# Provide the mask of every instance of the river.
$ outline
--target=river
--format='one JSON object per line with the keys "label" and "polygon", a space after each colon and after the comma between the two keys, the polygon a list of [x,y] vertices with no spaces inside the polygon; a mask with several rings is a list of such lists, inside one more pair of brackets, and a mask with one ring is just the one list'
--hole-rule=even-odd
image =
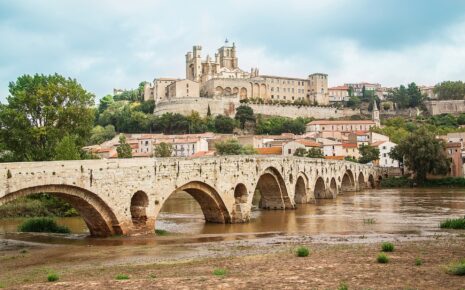
{"label": "river", "polygon": [[[361,192],[345,193],[332,200],[317,200],[315,204],[300,204],[296,210],[275,210],[271,211],[257,210],[253,211],[251,221],[243,224],[215,224],[205,223],[201,209],[195,200],[185,193],[176,193],[167,200],[160,214],[156,225],[157,229],[162,229],[181,237],[203,237],[226,236],[231,237],[243,235],[292,234],[311,234],[346,235],[369,234],[414,234],[418,235],[431,234],[441,231],[438,227],[439,222],[447,218],[465,216],[465,189],[432,188],[412,189],[382,189],[366,190]],[[0,237],[34,240],[34,235],[16,234],[17,227],[24,219],[0,219]],[[82,219],[78,217],[72,218],[56,218],[59,224],[67,226],[74,234],[72,240],[87,239],[88,230]],[[58,242],[52,238],[48,237],[45,241]]]}

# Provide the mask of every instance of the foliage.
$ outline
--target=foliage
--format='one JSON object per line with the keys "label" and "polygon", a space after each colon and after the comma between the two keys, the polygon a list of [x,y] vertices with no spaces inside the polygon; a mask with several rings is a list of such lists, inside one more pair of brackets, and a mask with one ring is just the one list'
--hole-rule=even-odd
{"label": "foliage", "polygon": [[303,246],[301,246],[296,249],[296,256],[301,257],[307,257],[309,255],[310,251],[307,247]]}
{"label": "foliage", "polygon": [[388,96],[388,99],[393,101],[400,108],[411,108],[420,106],[425,98],[425,96],[421,94],[420,90],[416,84],[413,82],[406,87],[403,84],[399,87],[392,90]]}
{"label": "foliage", "polygon": [[236,139],[228,139],[228,140],[217,142],[215,144],[215,148],[218,154],[221,155],[249,155],[256,154],[256,150],[252,147],[249,145],[244,146],[239,143]]}
{"label": "foliage", "polygon": [[438,95],[437,96],[439,100],[463,100],[465,97],[465,83],[461,81],[444,81],[444,82],[437,84],[434,88],[434,93]]}
{"label": "foliage", "polygon": [[125,274],[119,274],[116,276],[116,280],[128,280],[129,278],[129,276]]}
{"label": "foliage", "polygon": [[355,157],[349,156],[347,156],[343,159],[346,161],[348,161],[358,163],[358,161]]}
{"label": "foliage", "polygon": [[80,150],[77,146],[77,140],[76,136],[65,135],[57,144],[55,150],[55,155],[54,159],[57,160],[80,160],[81,158]]}
{"label": "foliage", "polygon": [[379,159],[379,149],[375,147],[368,145],[363,144],[359,147],[359,151],[361,156],[359,159],[359,163],[365,164]]}
{"label": "foliage", "polygon": [[0,216],[3,218],[26,217],[45,217],[58,216],[60,217],[75,216],[79,215],[75,209],[70,204],[59,198],[57,198],[49,194],[36,194],[25,197],[21,197],[0,206]]}
{"label": "foliage", "polygon": [[227,116],[219,115],[217,116],[216,117],[214,123],[215,131],[218,133],[225,133],[227,134],[232,133],[235,126],[235,124],[234,119],[231,118]]}
{"label": "foliage", "polygon": [[119,139],[119,146],[118,144],[116,151],[117,149],[118,158],[132,158],[132,150],[130,146],[126,141],[126,138],[124,134],[120,134]]}
{"label": "foliage", "polygon": [[382,253],[380,253],[377,257],[377,261],[378,263],[382,263],[384,264],[389,262],[389,258],[386,254]]}
{"label": "foliage", "polygon": [[141,113],[149,114],[153,114],[155,107],[155,102],[154,100],[150,100],[148,101],[144,101],[140,102],[138,107],[134,108],[137,110],[143,112]]}
{"label": "foliage", "polygon": [[274,135],[278,135],[284,133],[302,134],[305,133],[306,125],[310,120],[310,119],[298,117],[299,118],[293,119],[279,116],[275,116],[266,118],[260,116],[257,118],[256,133],[260,135],[268,135],[266,134]]}
{"label": "foliage", "polygon": [[155,229],[155,234],[158,236],[165,236],[169,234],[169,232],[165,230],[161,229]]}
{"label": "foliage", "polygon": [[313,147],[308,149],[302,148],[297,148],[294,154],[294,156],[302,157],[317,158],[324,158],[324,157],[320,148],[313,148]]}
{"label": "foliage", "polygon": [[416,258],[415,261],[415,265],[417,266],[421,266],[423,262],[424,261],[420,258]]}
{"label": "foliage", "polygon": [[382,251],[385,252],[393,252],[394,250],[394,245],[392,243],[388,242],[383,242],[381,246]]}
{"label": "foliage", "polygon": [[94,116],[93,102],[94,96],[88,92],[75,80],[58,75],[37,75],[32,76],[28,75],[21,76],[14,82],[10,82],[9,87],[10,94],[7,98],[8,104],[0,104],[0,143],[4,144],[4,149],[10,151],[16,161],[42,161],[54,159],[56,145],[64,135],[72,135],[77,136],[77,146],[81,147],[87,142],[93,124]]}
{"label": "foliage", "polygon": [[114,100],[112,95],[107,95],[100,99],[98,109],[98,113],[103,113],[113,102],[114,104]]}
{"label": "foliage", "polygon": [[112,139],[116,134],[115,127],[111,124],[104,127],[98,125],[93,128],[91,132],[90,143],[91,144],[100,144],[104,142]]}
{"label": "foliage", "polygon": [[347,106],[354,109],[360,107],[361,101],[360,97],[356,96],[351,96],[347,102]]}
{"label": "foliage", "polygon": [[465,187],[465,178],[461,177],[447,177],[443,178],[426,180],[422,185],[426,187]]}
{"label": "foliage", "polygon": [[339,290],[347,290],[349,289],[348,285],[344,282],[341,282],[338,288],[336,289]]}
{"label": "foliage", "polygon": [[18,230],[22,232],[39,232],[60,233],[70,233],[70,231],[67,227],[61,226],[60,226],[56,223],[54,219],[47,217],[38,217],[34,218],[31,218],[26,220],[19,226]]}
{"label": "foliage", "polygon": [[407,187],[411,186],[411,183],[407,177],[401,176],[403,177],[392,177],[384,178],[382,179],[380,184],[382,188],[394,188]]}
{"label": "foliage", "polygon": [[464,259],[457,262],[449,264],[446,269],[447,273],[454,275],[463,276],[465,275],[465,259]]}
{"label": "foliage", "polygon": [[424,126],[411,134],[393,149],[390,154],[391,158],[401,161],[403,159],[407,167],[415,173],[416,181],[421,184],[425,181],[428,173],[439,175],[448,173],[450,161],[445,152],[445,144],[443,140],[437,140],[434,135],[428,131]]}
{"label": "foliage", "polygon": [[154,156],[157,157],[171,157],[173,152],[173,150],[172,145],[164,142],[160,142],[162,143],[156,145],[154,149]]}
{"label": "foliage", "polygon": [[254,113],[252,108],[246,105],[240,105],[236,110],[235,120],[239,121],[241,129],[244,129],[246,121],[247,122],[255,122],[255,118]]}
{"label": "foliage", "polygon": [[213,270],[213,275],[218,276],[223,276],[227,274],[227,270],[222,268],[218,268]]}
{"label": "foliage", "polygon": [[49,282],[54,282],[59,280],[59,278],[58,274],[54,273],[50,273],[49,275],[48,273],[47,280]]}
{"label": "foliage", "polygon": [[465,229],[465,215],[463,218],[449,219],[446,220],[440,223],[440,227],[442,228],[457,229]]}

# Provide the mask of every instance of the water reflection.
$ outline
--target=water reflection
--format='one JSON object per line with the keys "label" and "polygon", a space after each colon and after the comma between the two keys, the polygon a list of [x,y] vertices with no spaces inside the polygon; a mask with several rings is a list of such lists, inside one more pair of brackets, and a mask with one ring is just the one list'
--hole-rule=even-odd
{"label": "water reflection", "polygon": [[[435,231],[439,231],[438,224],[443,219],[465,215],[465,189],[386,189],[384,190],[367,190],[362,192],[346,193],[333,200],[319,200],[314,204],[299,205],[297,210],[253,211],[251,221],[244,224],[217,224],[205,223],[202,211],[197,202],[188,193],[176,193],[167,200],[157,220],[156,227],[186,237],[193,235],[215,235],[221,239],[232,234],[245,236],[264,235],[280,232],[291,233],[322,234],[413,233],[421,233]],[[89,231],[81,218],[59,218],[57,222],[70,228],[73,233],[82,235],[76,237],[83,238]],[[15,232],[22,219],[5,219],[0,221],[0,233]],[[212,240],[210,236],[206,239]]]}

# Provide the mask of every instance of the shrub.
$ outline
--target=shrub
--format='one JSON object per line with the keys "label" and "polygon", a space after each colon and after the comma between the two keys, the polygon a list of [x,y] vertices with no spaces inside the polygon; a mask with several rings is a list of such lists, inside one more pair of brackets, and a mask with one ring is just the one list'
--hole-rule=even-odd
{"label": "shrub", "polygon": [[384,264],[389,262],[389,258],[386,254],[382,253],[380,253],[377,257],[377,261],[378,263],[382,263]]}
{"label": "shrub", "polygon": [[67,227],[61,226],[56,223],[54,219],[45,217],[40,217],[38,218],[31,218],[24,221],[19,227],[19,231],[24,232],[41,232],[62,233],[70,233],[70,231]]}
{"label": "shrub", "polygon": [[116,276],[116,280],[128,280],[129,278],[129,276],[125,274],[119,274]]}
{"label": "shrub", "polygon": [[440,227],[442,228],[459,229],[465,229],[465,216],[462,218],[452,219],[448,219],[440,223]]}
{"label": "shrub", "polygon": [[390,252],[394,251],[394,245],[392,243],[388,242],[383,242],[381,246],[383,252]]}
{"label": "shrub", "polygon": [[296,252],[296,256],[301,257],[306,257],[308,256],[310,252],[308,248],[304,246],[301,246],[297,248]]}
{"label": "shrub", "polygon": [[47,280],[48,282],[52,282],[60,280],[59,279],[59,278],[58,274],[54,273],[50,273],[49,275],[48,273]]}
{"label": "shrub", "polygon": [[220,268],[216,268],[218,269],[214,269],[213,274],[216,276],[222,276],[226,275],[227,272],[226,269]]}
{"label": "shrub", "polygon": [[381,181],[380,186],[384,188],[394,188],[407,187],[411,186],[411,180],[410,180],[406,177],[389,177],[387,178],[383,178]]}
{"label": "shrub", "polygon": [[422,265],[422,261],[423,262],[421,258],[416,258],[415,261],[415,265],[418,266]]}
{"label": "shrub", "polygon": [[168,235],[169,232],[165,230],[161,229],[155,229],[155,234],[159,236],[164,236]]}
{"label": "shrub", "polygon": [[447,268],[447,271],[449,274],[463,276],[465,275],[465,259],[458,262],[450,264]]}
{"label": "shrub", "polygon": [[344,282],[342,282],[337,289],[340,290],[347,290],[349,289],[347,284]]}

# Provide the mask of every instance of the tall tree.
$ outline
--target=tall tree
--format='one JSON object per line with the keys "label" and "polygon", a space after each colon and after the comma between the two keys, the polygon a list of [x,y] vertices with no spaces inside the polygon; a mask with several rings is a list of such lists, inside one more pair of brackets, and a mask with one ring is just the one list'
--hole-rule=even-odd
{"label": "tall tree", "polygon": [[173,148],[172,145],[164,142],[160,142],[162,143],[156,145],[154,149],[154,156],[157,157],[171,157],[173,152]]}
{"label": "tall tree", "polygon": [[10,94],[7,98],[7,104],[0,104],[0,134],[1,142],[5,145],[5,149],[11,152],[16,161],[39,161],[50,160],[54,158],[56,145],[64,135],[76,135],[77,146],[84,146],[90,135],[94,119],[94,96],[88,92],[75,80],[57,74],[51,75],[37,75],[21,75],[16,81],[9,84],[9,90]]}
{"label": "tall tree", "polygon": [[118,158],[132,158],[132,150],[129,144],[127,143],[126,138],[124,134],[120,134],[119,139],[119,144],[117,147]]}
{"label": "tall tree", "polygon": [[239,121],[242,130],[243,129],[244,129],[246,121],[247,122],[255,122],[255,118],[253,109],[250,107],[246,105],[240,105],[236,110],[235,119]]}
{"label": "tall tree", "polygon": [[361,157],[359,158],[359,162],[365,164],[379,159],[379,153],[380,153],[378,148],[370,146],[371,145],[364,145],[364,144],[359,147],[359,150]]}
{"label": "tall tree", "polygon": [[235,126],[234,118],[233,120],[232,118],[225,116],[221,115],[217,115],[215,119],[215,131],[219,133],[226,133],[224,134],[232,133]]}
{"label": "tall tree", "polygon": [[55,150],[55,155],[54,159],[57,160],[80,160],[81,158],[80,150],[76,145],[76,138],[75,136],[65,135],[57,144]]}
{"label": "tall tree", "polygon": [[434,89],[434,93],[437,94],[439,100],[461,100],[465,99],[465,83],[461,81],[446,81],[436,85]]}
{"label": "tall tree", "polygon": [[218,154],[221,155],[249,155],[256,154],[256,150],[250,145],[247,145],[243,146],[235,139],[228,139],[228,140],[217,142],[215,144],[215,148]]}
{"label": "tall tree", "polygon": [[415,173],[415,177],[418,183],[425,181],[428,173],[433,174],[445,174],[449,171],[450,161],[445,150],[445,141],[436,139],[434,134],[433,134],[425,127],[421,127],[413,133],[409,135],[406,139],[399,143],[390,154],[391,158],[398,160],[401,162],[403,161],[406,166]]}

